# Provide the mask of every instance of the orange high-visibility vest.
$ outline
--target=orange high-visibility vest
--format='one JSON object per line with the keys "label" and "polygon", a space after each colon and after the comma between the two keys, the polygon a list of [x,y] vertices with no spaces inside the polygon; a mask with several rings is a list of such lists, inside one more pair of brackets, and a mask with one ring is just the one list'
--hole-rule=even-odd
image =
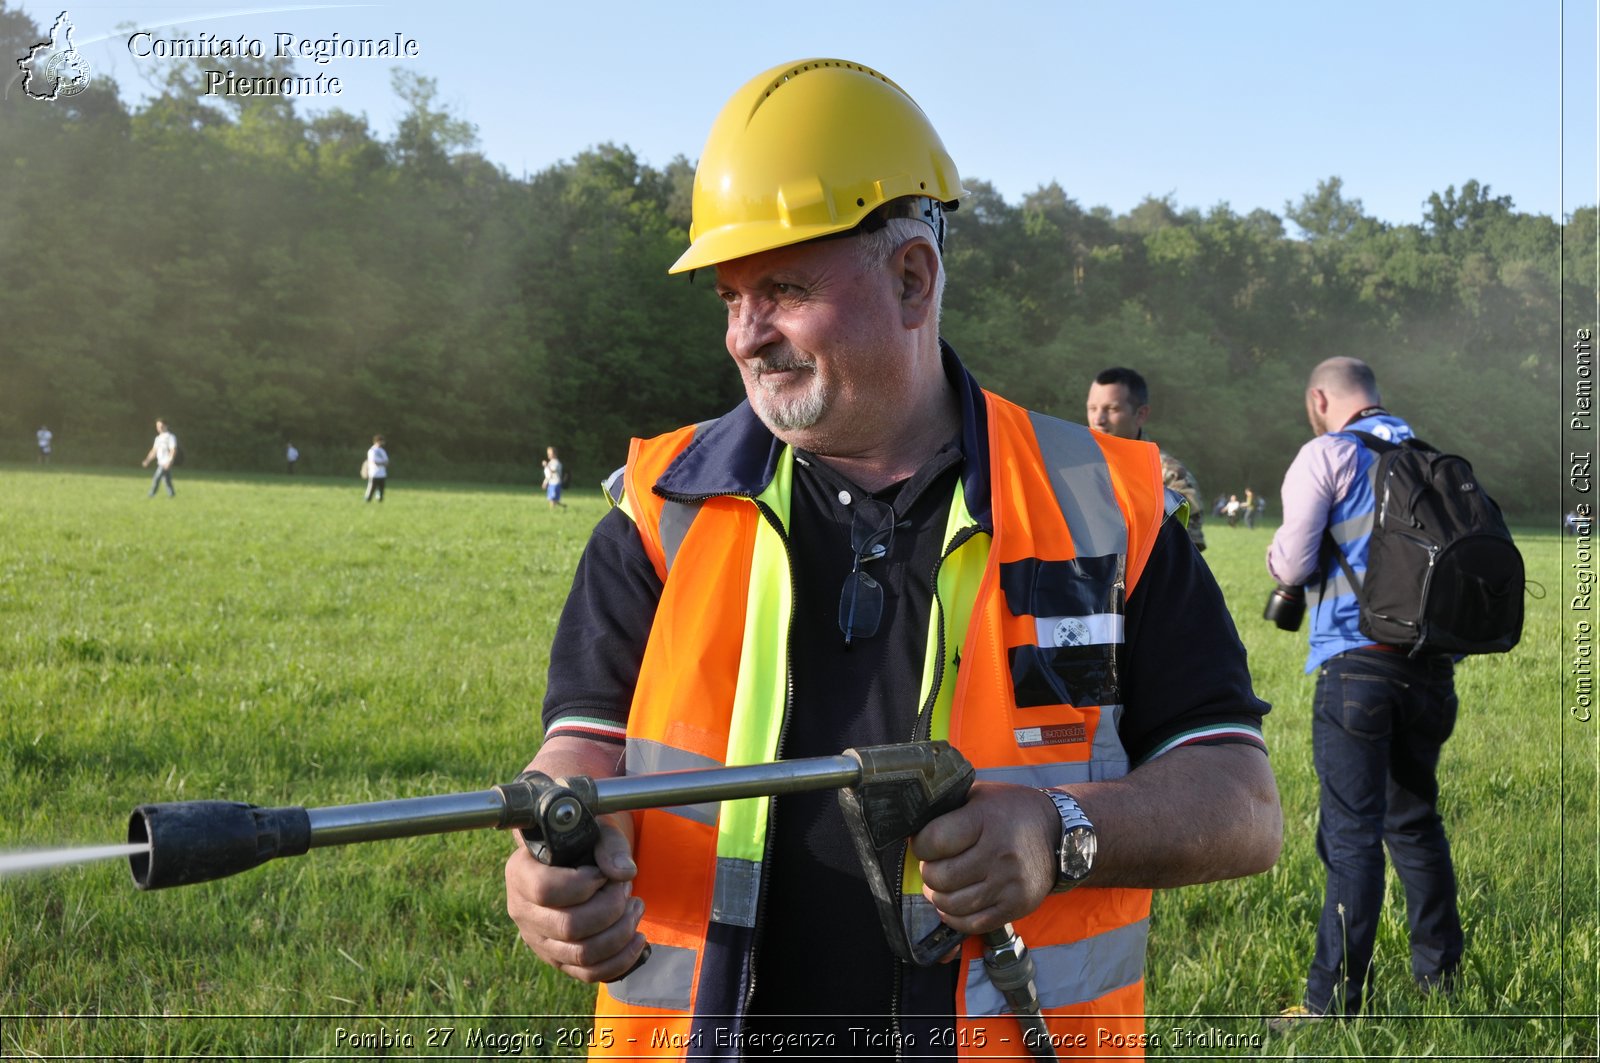
{"label": "orange high-visibility vest", "polygon": [[[952,503],[919,700],[930,737],[947,739],[975,765],[980,778],[1042,787],[1119,778],[1130,768],[1118,734],[1123,605],[1138,579],[1169,509],[1156,446],[1112,437],[1028,411],[984,391],[991,532],[972,517],[961,488]],[[652,490],[704,425],[632,443],[619,494],[664,584],[627,723],[626,762],[629,773],[774,761],[788,694],[786,649],[793,581],[785,546],[792,461],[784,449],[771,482],[757,493],[674,500]],[[651,959],[629,976],[599,989],[593,1055],[720,1055],[711,1038],[747,1003],[738,994],[758,923],[768,799],[639,812],[634,891],[646,903],[642,930],[653,945]],[[1035,958],[1042,1007],[1057,1043],[1100,1054],[1143,1055],[1143,969],[1150,898],[1149,890],[1084,888],[1053,896],[1014,925]],[[965,942],[954,1008],[962,1057],[1024,1053],[1020,1028],[985,975],[976,938]],[[914,941],[938,918],[921,894],[914,860],[909,862],[902,906]]]}

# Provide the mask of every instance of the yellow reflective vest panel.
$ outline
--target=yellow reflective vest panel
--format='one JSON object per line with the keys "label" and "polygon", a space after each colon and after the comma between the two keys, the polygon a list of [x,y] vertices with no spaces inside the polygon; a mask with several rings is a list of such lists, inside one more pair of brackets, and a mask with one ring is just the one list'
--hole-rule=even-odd
{"label": "yellow reflective vest panel", "polygon": [[[973,518],[961,489],[952,501],[917,705],[929,738],[946,738],[974,764],[981,779],[1043,787],[1122,777],[1130,767],[1118,735],[1124,606],[1146,562],[1167,509],[1157,448],[1032,413],[984,391],[990,528]],[[626,768],[629,774],[775,760],[789,692],[787,649],[793,585],[786,546],[792,461],[785,449],[770,482],[756,494],[669,501],[652,488],[697,434],[695,426],[635,442],[614,494],[632,518],[664,584],[627,723]],[[628,977],[600,988],[596,1009],[596,1056],[656,1054],[665,1057],[716,1055],[707,1030],[741,1013],[760,897],[769,803],[768,799],[639,811],[634,890],[646,903],[642,930],[653,945],[651,959]],[[1057,1042],[1107,1054],[1142,1055],[1144,958],[1150,895],[1146,890],[1084,888],[1052,897],[1015,925],[1035,959],[1042,1008]],[[961,1056],[1015,1055],[1023,1050],[1020,1029],[983,971],[981,944],[965,942],[955,1005]],[[914,940],[938,918],[922,896],[914,862],[908,861],[901,908]]]}

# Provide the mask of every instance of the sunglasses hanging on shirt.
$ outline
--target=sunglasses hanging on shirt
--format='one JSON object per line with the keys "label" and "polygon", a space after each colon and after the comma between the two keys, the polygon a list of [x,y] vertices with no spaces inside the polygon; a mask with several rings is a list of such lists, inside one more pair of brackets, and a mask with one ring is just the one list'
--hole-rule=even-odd
{"label": "sunglasses hanging on shirt", "polygon": [[884,591],[881,583],[861,567],[886,557],[893,543],[896,517],[893,507],[884,502],[864,497],[853,504],[851,529],[852,568],[846,579],[840,595],[839,626],[848,647],[857,638],[870,638],[879,630],[884,607]]}

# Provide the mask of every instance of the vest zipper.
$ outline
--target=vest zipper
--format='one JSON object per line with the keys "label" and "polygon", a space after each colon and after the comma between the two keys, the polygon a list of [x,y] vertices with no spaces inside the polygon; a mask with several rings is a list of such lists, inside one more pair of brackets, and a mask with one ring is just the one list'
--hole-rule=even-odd
{"label": "vest zipper", "polygon": [[934,677],[927,698],[919,710],[910,739],[914,742],[930,738],[932,710],[937,701],[943,680],[945,648],[944,606],[938,590],[937,580],[944,563],[958,549],[973,537],[983,532],[982,526],[973,523],[957,531],[943,551],[931,576],[933,604],[937,635],[937,641]]}
{"label": "vest zipper", "polygon": [[[913,742],[928,738],[931,732],[932,710],[937,701],[943,678],[946,643],[945,638],[944,607],[938,588],[937,579],[944,563],[958,549],[983,529],[976,523],[959,530],[945,547],[931,575],[933,610],[931,620],[936,625],[937,641],[933,680],[926,700],[919,709],[910,738]],[[897,960],[891,998],[891,1022],[897,1063],[904,1060],[900,1008],[906,962]],[[903,888],[903,869],[909,840],[900,847],[901,883]]]}
{"label": "vest zipper", "polygon": [[891,990],[891,1034],[895,1050],[894,1058],[899,1063],[904,1060],[902,1031],[900,1021],[900,1002],[903,986],[905,962],[897,959],[893,963],[893,978]]}

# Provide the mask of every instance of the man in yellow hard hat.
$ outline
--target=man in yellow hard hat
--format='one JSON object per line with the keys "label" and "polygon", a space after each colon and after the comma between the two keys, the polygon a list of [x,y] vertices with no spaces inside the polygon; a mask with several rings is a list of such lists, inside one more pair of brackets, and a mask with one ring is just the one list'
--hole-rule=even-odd
{"label": "man in yellow hard hat", "polygon": [[[1242,649],[1216,585],[1171,513],[1156,448],[1029,412],[981,389],[938,333],[946,217],[964,193],[955,167],[922,110],[889,78],[857,63],[813,59],[768,70],[737,92],[716,120],[696,172],[690,247],[670,271],[710,269],[727,312],[726,346],[743,376],[747,401],[716,420],[635,442],[608,489],[616,506],[593,531],[552,645],[539,772],[597,777],[838,754],[843,748],[946,738],[980,774],[964,807],[935,819],[888,859],[910,940],[940,921],[967,936],[1014,924],[1035,959],[1040,1010],[1056,1043],[1099,1053],[1143,1054],[1143,964],[1151,889],[1256,873],[1272,865],[1280,845],[1281,817]],[[736,1057],[775,1054],[962,1056],[1027,1052],[1024,1035],[971,936],[949,963],[918,966],[896,956],[833,795],[823,792],[604,816],[593,867],[547,868],[519,849],[506,864],[508,908],[528,946],[554,968],[600,986],[592,1042],[594,1054]]]}

